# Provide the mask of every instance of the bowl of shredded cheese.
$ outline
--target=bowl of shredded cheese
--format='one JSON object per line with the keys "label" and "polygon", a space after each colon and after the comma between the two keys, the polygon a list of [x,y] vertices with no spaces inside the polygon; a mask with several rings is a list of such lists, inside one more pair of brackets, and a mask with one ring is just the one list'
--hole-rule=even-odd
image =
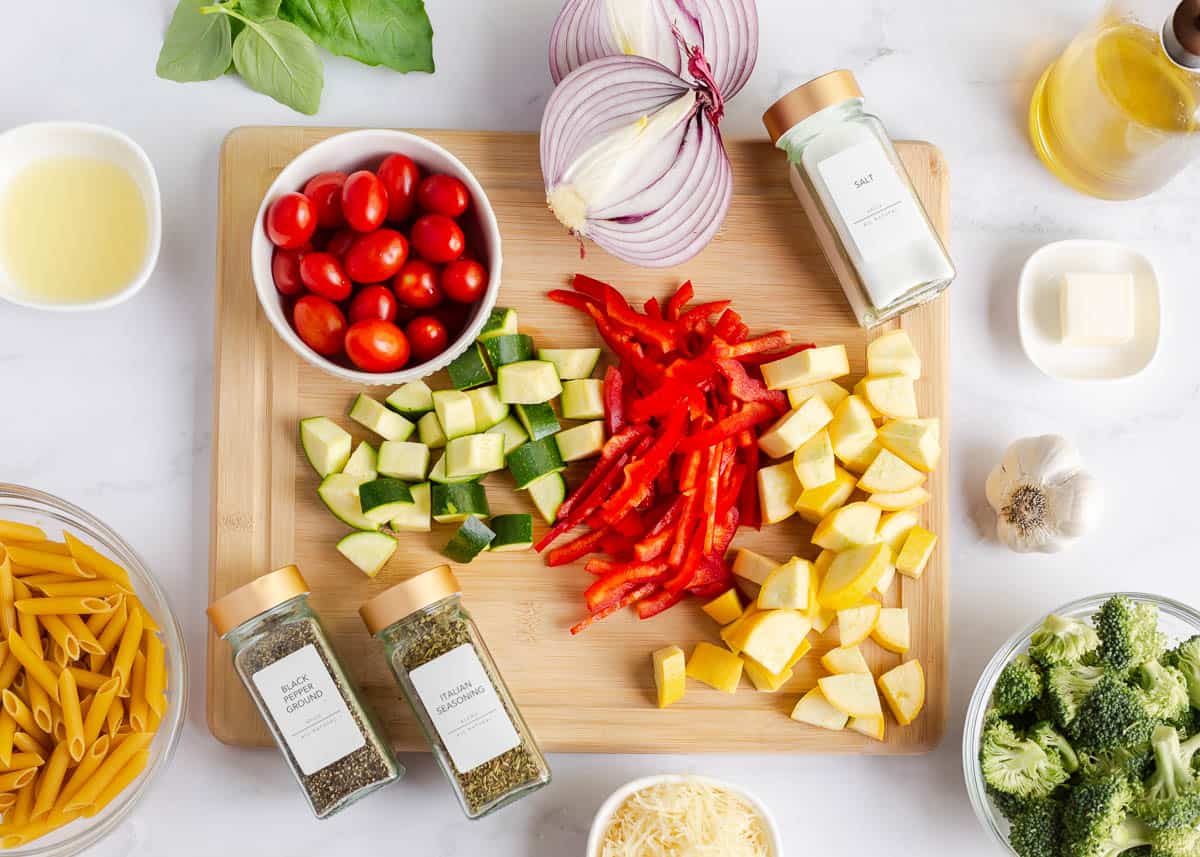
{"label": "bowl of shredded cheese", "polygon": [[619,788],[606,800],[597,813],[588,838],[586,857],[784,857],[779,829],[769,810],[761,801],[741,788],[705,777],[674,775],[660,775],[634,780]]}

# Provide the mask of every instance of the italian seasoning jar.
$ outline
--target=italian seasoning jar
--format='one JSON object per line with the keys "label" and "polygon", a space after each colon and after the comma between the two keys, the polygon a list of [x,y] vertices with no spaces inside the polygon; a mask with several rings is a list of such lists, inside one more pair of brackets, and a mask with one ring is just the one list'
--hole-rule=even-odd
{"label": "italian seasoning jar", "polygon": [[461,587],[448,566],[439,566],[384,591],[360,607],[360,615],[369,632],[383,642],[390,666],[435,755],[469,819],[480,818],[549,784],[552,773],[505,685],[472,617],[461,604]]}
{"label": "italian seasoning jar", "polygon": [[881,121],[863,110],[864,97],[851,71],[839,70],[814,79],[786,94],[768,109],[762,118],[773,143],[789,156],[791,185],[809,217],[820,244],[862,327],[872,327],[938,296],[956,278],[954,268]]}
{"label": "italian seasoning jar", "polygon": [[343,668],[320,621],[308,604],[309,587],[294,564],[263,575],[212,603],[207,611],[214,628],[232,647],[235,668],[257,706],[317,818],[327,818],[383,786],[400,778],[404,773],[367,708]]}

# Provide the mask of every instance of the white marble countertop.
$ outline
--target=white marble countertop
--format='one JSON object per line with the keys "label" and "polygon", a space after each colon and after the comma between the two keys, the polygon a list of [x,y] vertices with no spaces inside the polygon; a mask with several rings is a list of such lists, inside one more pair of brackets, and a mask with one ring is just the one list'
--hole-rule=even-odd
{"label": "white marble countertop", "polygon": [[[204,724],[204,650],[209,502],[214,246],[218,147],[230,128],[247,124],[536,129],[550,88],[544,45],[560,0],[431,0],[438,74],[403,76],[327,57],[324,109],[310,120],[250,91],[236,78],[184,86],[157,80],[153,68],[172,0],[133,3],[13,3],[5,12],[0,129],[34,120],[75,119],[109,124],[129,133],[147,149],[158,170],[166,220],[159,269],[145,292],[125,306],[96,315],[48,315],[0,304],[0,449],[7,449],[0,479],[39,487],[79,503],[121,532],[161,576],[183,621],[191,654],[192,705],[178,756],[132,817],[91,853],[98,857],[221,854],[302,857],[394,853],[441,857],[580,854],[592,815],[604,796],[625,780],[656,771],[686,771],[726,778],[755,790],[780,819],[789,854],[996,854],[972,815],[960,776],[961,721],[967,700],[985,660],[1016,627],[1070,598],[1113,588],[1139,588],[1200,602],[1200,585],[1189,557],[1200,463],[1194,450],[1200,407],[1200,341],[1187,338],[1186,321],[1200,306],[1195,248],[1200,228],[1196,167],[1147,200],[1116,205],[1086,199],[1058,185],[1038,163],[1024,134],[1024,112],[1033,80],[1058,48],[1100,8],[1093,0],[1014,0],[1001,4],[969,4],[951,0],[759,0],[763,41],[754,78],[730,106],[726,134],[761,136],[758,114],[783,87],[836,67],[851,67],[894,137],[931,139],[946,151],[952,174],[952,250],[961,274],[952,291],[953,548],[951,714],[940,749],[916,758],[829,758],[781,756],[553,756],[554,786],[488,820],[466,823],[429,756],[409,755],[407,781],[329,822],[312,821],[276,753],[225,748],[209,735]],[[1032,248],[1067,236],[1126,240],[1150,255],[1161,275],[1166,322],[1158,361],[1137,380],[1113,385],[1068,385],[1042,377],[1021,353],[1016,331],[1015,274]],[[982,479],[1009,439],[1050,430],[1072,436],[1109,491],[1102,528],[1071,553],[1050,557],[1016,557],[990,542]]]}

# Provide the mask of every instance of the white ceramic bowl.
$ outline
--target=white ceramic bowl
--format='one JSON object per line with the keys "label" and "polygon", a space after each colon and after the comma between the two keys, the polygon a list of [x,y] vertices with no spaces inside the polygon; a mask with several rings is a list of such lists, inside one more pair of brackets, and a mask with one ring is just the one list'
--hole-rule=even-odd
{"label": "white ceramic bowl", "polygon": [[[276,333],[306,362],[337,377],[367,385],[394,385],[420,379],[446,367],[473,343],[494,307],[501,278],[502,259],[500,234],[496,217],[482,186],[466,166],[446,149],[422,137],[397,130],[370,129],[344,133],[319,142],[293,159],[280,173],[266,193],[253,224],[251,246],[251,269],[259,302]],[[461,222],[469,242],[479,249],[490,275],[485,290],[466,326],[444,352],[431,360],[390,373],[370,373],[343,366],[316,353],[301,340],[285,315],[283,300],[274,285],[271,270],[273,249],[263,226],[268,205],[287,192],[299,191],[312,176],[325,171],[351,172],[361,169],[375,169],[388,154],[402,153],[413,159],[423,171],[451,174],[465,183],[471,195],[471,206]]]}
{"label": "white ceramic bowl", "polygon": [[0,134],[0,198],[6,193],[8,183],[31,162],[56,157],[85,157],[106,160],[124,169],[137,184],[146,206],[147,220],[147,246],[143,262],[135,277],[118,292],[103,299],[76,303],[49,303],[29,297],[0,265],[0,298],[22,306],[55,311],[74,311],[104,309],[126,301],[144,287],[155,267],[160,249],[162,225],[160,192],[155,171],[149,157],[137,143],[123,133],[104,126],[77,122],[39,122],[16,127]]}
{"label": "white ceramic bowl", "polygon": [[634,780],[620,787],[602,804],[595,817],[589,833],[585,857],[597,857],[605,834],[614,815],[627,798],[638,791],[661,784],[688,781],[698,781],[733,793],[745,799],[761,817],[768,838],[770,857],[783,857],[784,853],[781,835],[777,824],[769,809],[755,796],[739,786],[707,777],[676,775],[656,775]]}

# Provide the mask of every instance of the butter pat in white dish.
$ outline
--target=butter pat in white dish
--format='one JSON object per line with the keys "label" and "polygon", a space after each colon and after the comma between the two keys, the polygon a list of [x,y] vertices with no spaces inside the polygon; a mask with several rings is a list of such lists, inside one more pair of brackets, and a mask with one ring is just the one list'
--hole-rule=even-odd
{"label": "butter pat in white dish", "polygon": [[1160,289],[1155,269],[1147,256],[1119,242],[1092,240],[1069,240],[1046,245],[1032,254],[1021,272],[1018,293],[1018,315],[1021,344],[1030,360],[1048,376],[1063,380],[1094,381],[1133,377],[1148,367],[1157,352],[1161,327]]}

